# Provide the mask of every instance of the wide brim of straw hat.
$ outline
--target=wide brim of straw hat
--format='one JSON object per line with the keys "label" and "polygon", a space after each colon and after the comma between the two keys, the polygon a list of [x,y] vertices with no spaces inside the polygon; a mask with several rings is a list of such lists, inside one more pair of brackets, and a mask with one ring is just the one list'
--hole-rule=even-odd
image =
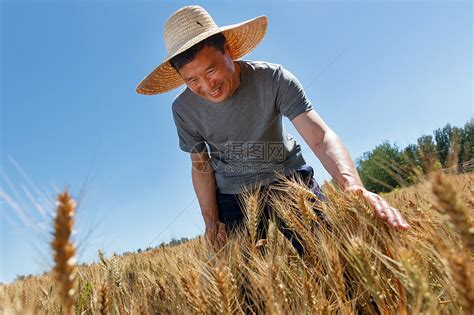
{"label": "wide brim of straw hat", "polygon": [[221,32],[224,34],[230,47],[233,59],[236,60],[251,52],[262,40],[265,35],[267,28],[267,18],[264,16],[260,16],[240,23],[214,28],[208,31],[202,33],[198,36],[187,42],[175,52],[169,56],[137,85],[136,91],[141,94],[150,95],[158,94],[167,92],[178,87],[184,83],[181,77],[168,61],[201,41],[211,36]]}

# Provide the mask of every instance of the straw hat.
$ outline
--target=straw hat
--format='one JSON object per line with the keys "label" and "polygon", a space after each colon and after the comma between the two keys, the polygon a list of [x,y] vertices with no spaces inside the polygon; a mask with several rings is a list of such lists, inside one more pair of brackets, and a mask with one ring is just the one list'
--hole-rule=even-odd
{"label": "straw hat", "polygon": [[208,12],[199,6],[186,6],[173,13],[166,23],[164,29],[164,39],[168,54],[161,64],[140,82],[136,89],[138,93],[150,95],[167,92],[185,83],[175,69],[170,65],[169,60],[190,48],[201,41],[215,34],[222,32],[225,36],[229,44],[232,55],[235,60],[240,58],[254,49],[261,41],[265,34],[267,26],[267,17],[261,16],[236,24],[220,27],[218,27]]}

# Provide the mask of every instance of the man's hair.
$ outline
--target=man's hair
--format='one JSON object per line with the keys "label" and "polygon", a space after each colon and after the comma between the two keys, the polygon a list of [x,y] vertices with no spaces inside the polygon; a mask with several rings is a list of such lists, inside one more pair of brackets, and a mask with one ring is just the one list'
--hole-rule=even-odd
{"label": "man's hair", "polygon": [[200,50],[207,46],[215,48],[224,53],[225,49],[224,48],[226,41],[225,37],[222,33],[218,33],[207,38],[196,44],[190,48],[174,57],[169,61],[172,67],[177,71],[183,66],[192,61]]}

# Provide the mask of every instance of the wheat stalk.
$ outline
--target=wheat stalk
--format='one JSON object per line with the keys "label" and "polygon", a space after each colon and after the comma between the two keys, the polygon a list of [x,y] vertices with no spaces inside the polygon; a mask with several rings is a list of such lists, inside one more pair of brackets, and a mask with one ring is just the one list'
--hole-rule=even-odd
{"label": "wheat stalk", "polygon": [[57,203],[56,216],[54,224],[54,238],[52,244],[55,266],[53,270],[58,287],[59,296],[64,308],[66,314],[73,314],[73,308],[75,296],[76,269],[75,260],[75,255],[76,251],[73,243],[70,239],[73,231],[75,203],[67,191],[57,196]]}

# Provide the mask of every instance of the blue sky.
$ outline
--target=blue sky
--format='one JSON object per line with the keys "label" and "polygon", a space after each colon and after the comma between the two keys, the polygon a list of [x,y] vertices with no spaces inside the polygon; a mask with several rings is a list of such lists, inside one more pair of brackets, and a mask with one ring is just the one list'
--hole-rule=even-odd
{"label": "blue sky", "polygon": [[[218,25],[233,24],[262,14],[269,17],[268,33],[259,47],[245,58],[280,63],[295,74],[303,85],[316,110],[344,141],[353,157],[359,157],[386,139],[402,147],[448,123],[461,127],[473,114],[472,91],[472,5],[470,1],[326,1],[195,1],[2,1],[1,6],[1,144],[0,249],[1,253],[0,282],[10,282],[18,274],[39,273],[52,267],[49,248],[51,220],[47,215],[53,211],[55,192],[68,188],[79,201],[75,239],[79,246],[79,262],[97,261],[97,250],[101,249],[108,255],[157,245],[172,238],[193,237],[203,232],[204,226],[191,181],[189,156],[180,150],[170,106],[178,91],[156,96],[145,96],[135,93],[135,87],[166,55],[161,30],[169,15],[183,5],[200,4],[211,13]],[[316,179],[321,182],[329,177],[315,157],[297,134],[287,119],[285,125],[302,145],[305,158],[316,170]]]}

